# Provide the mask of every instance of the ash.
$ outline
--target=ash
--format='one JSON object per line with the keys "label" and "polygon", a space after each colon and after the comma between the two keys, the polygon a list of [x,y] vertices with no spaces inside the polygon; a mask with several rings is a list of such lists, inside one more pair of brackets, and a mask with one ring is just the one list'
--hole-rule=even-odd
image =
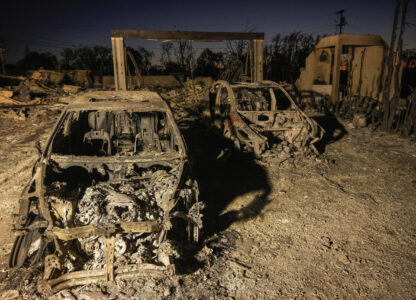
{"label": "ash", "polygon": [[[131,181],[118,183],[100,183],[86,188],[81,200],[77,204],[73,220],[75,226],[116,224],[122,222],[155,221],[161,224],[166,217],[166,210],[169,201],[173,195],[177,176],[174,169],[169,171],[164,169],[148,168],[135,173]],[[153,233],[130,233],[116,236],[115,243],[115,264],[122,265],[148,263],[155,263],[155,258],[159,256],[157,263],[170,264],[169,259],[163,259],[161,263],[159,254],[162,250],[168,254],[178,255],[169,241],[164,241],[161,245],[160,232]],[[82,264],[76,261],[78,255],[70,256],[64,264],[68,271],[79,269],[89,270],[105,267],[105,243],[103,237],[92,236],[78,239],[76,248],[84,259]],[[67,211],[61,215],[63,224],[69,224],[70,220]],[[54,203],[61,203],[64,201],[56,201],[56,196]],[[54,208],[59,212],[63,209]]]}

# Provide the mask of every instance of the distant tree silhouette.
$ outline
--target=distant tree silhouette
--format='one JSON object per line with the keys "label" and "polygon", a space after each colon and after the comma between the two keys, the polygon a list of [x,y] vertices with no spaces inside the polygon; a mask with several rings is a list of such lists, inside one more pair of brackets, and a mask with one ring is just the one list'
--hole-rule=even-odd
{"label": "distant tree silhouette", "polygon": [[224,53],[220,52],[214,52],[208,48],[205,48],[201,53],[198,58],[196,64],[195,76],[210,76],[215,79],[218,77],[220,70],[218,66],[223,63],[224,57]]}
{"label": "distant tree silhouette", "polygon": [[[140,46],[135,49],[130,47],[126,47],[128,48],[126,49],[132,53],[137,64],[140,70],[141,74],[149,74],[149,72],[152,62],[153,52],[151,52]],[[129,63],[128,64],[130,74],[134,74],[134,68],[133,64]]]}
{"label": "distant tree silhouette", "polygon": [[95,65],[93,71],[97,72],[100,75],[112,75],[113,71],[112,50],[108,47],[98,46],[96,46],[92,49],[94,50],[95,60]]}
{"label": "distant tree silhouette", "polygon": [[27,52],[24,58],[20,60],[16,63],[17,67],[24,70],[37,70],[42,68],[45,69],[50,70],[54,70],[58,67],[58,62],[57,57],[53,54],[49,52],[41,53],[39,53],[35,51],[31,51]]}
{"label": "distant tree silhouette", "polygon": [[161,48],[162,48],[161,59],[161,63],[166,66],[168,64],[172,62],[172,52],[174,48],[174,47],[173,43],[169,42],[165,42],[167,43],[162,43]]}
{"label": "distant tree silhouette", "polygon": [[66,70],[77,69],[89,69],[96,73],[100,75],[108,75],[112,74],[113,65],[112,58],[112,52],[111,48],[107,47],[99,46],[93,47],[84,47],[76,49],[71,49],[69,48],[65,49],[61,52],[60,69]]}
{"label": "distant tree silhouette", "polygon": [[183,66],[181,66],[179,62],[173,60],[173,56],[177,57],[177,51],[175,48],[174,44],[171,42],[166,42],[161,45],[162,49],[161,58],[161,62],[165,69],[165,73],[171,74],[172,73],[183,73],[184,71]]}
{"label": "distant tree silhouette", "polygon": [[265,78],[276,81],[287,81],[293,83],[299,76],[301,67],[304,67],[306,58],[313,49],[316,43],[320,40],[321,36],[313,37],[312,35],[303,33],[298,31],[285,36],[278,34],[273,38],[271,44],[264,47],[264,68]]}
{"label": "distant tree silhouette", "polygon": [[[224,52],[215,52],[208,48],[204,49],[194,62],[195,55],[191,42],[162,43],[160,61],[164,68],[152,66],[152,60],[155,54],[143,47],[127,48],[132,54],[142,74],[181,74],[188,77],[192,74],[196,76],[210,76],[214,79],[240,80],[249,52],[249,41],[229,41]],[[287,81],[293,83],[298,77],[300,73],[300,68],[304,66],[307,55],[312,51],[320,36],[315,37],[310,34],[295,32],[285,36],[278,34],[273,38],[271,43],[264,46],[264,78],[276,81]],[[67,70],[76,69],[88,69],[97,75],[113,75],[112,51],[111,47],[95,46],[96,47],[67,48],[60,51],[59,62],[55,55],[49,52],[43,53],[32,51],[28,48],[25,52],[25,57],[16,63],[16,70],[20,69],[23,74],[26,70],[43,68],[52,70],[57,69]],[[127,60],[128,71],[131,75],[135,73],[133,65]]]}

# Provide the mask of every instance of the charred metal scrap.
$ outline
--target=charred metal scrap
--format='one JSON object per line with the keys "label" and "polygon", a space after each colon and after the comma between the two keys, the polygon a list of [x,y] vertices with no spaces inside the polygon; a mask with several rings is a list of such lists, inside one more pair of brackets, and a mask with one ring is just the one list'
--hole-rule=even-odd
{"label": "charred metal scrap", "polygon": [[155,92],[136,92],[92,92],[78,97],[63,111],[52,133],[33,170],[33,177],[21,195],[19,213],[16,217],[15,230],[17,235],[10,258],[10,268],[23,267],[39,264],[44,266],[43,280],[38,283],[39,292],[46,294],[70,287],[105,280],[115,280],[141,276],[164,276],[176,272],[172,259],[179,256],[174,243],[166,237],[171,229],[186,231],[196,241],[202,224],[202,203],[198,201],[198,184],[191,176],[185,144],[168,106]]}
{"label": "charred metal scrap", "polygon": [[252,83],[242,83],[230,84],[224,81],[217,81],[213,86],[214,95],[210,100],[210,111],[213,124],[221,131],[223,135],[234,143],[235,147],[243,151],[253,152],[256,157],[262,158],[281,155],[288,155],[284,152],[304,152],[310,148],[317,152],[313,144],[322,138],[324,132],[321,127],[298,108],[291,97],[281,85],[271,81],[263,81]]}

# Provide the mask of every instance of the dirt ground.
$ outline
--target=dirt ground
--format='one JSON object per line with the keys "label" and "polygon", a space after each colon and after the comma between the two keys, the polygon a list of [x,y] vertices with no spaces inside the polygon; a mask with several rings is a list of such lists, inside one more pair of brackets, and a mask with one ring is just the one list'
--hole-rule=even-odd
{"label": "dirt ground", "polygon": [[[415,141],[377,131],[372,132],[370,128],[354,129],[348,124],[318,120],[326,127],[329,137],[319,147],[324,151],[321,156],[291,159],[279,165],[277,161],[261,163],[244,154],[235,153],[217,158],[223,145],[208,130],[195,127],[184,132],[193,159],[202,199],[207,205],[204,215],[205,229],[202,243],[188,248],[178,262],[178,275],[158,281],[144,280],[117,283],[117,287],[93,285],[71,291],[74,296],[86,291],[101,291],[108,294],[115,290],[110,298],[167,299],[271,299],[281,298],[312,299],[361,298],[415,299],[416,295],[416,146]],[[30,178],[32,167],[38,155],[33,145],[38,139],[44,143],[58,115],[59,106],[32,109],[26,122],[0,118],[0,235],[0,290],[5,290],[13,279],[7,269],[7,257],[14,239],[11,231],[12,215],[17,209],[19,194]],[[26,298],[38,296],[27,291],[22,293]],[[29,278],[19,286],[32,284]]]}

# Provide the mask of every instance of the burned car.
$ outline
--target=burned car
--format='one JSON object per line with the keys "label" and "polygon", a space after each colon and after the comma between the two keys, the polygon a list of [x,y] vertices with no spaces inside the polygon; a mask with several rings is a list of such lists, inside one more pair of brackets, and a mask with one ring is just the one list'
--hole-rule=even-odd
{"label": "burned car", "polygon": [[300,110],[286,90],[280,85],[271,81],[264,81],[252,83],[242,83],[230,84],[225,81],[217,81],[213,86],[213,95],[210,100],[210,109],[211,119],[213,123],[227,139],[231,140],[236,148],[242,151],[252,152],[258,158],[263,158],[277,156],[282,151],[303,152],[309,149],[317,152],[313,144],[322,138],[324,131],[317,123]]}
{"label": "burned car", "polygon": [[169,237],[172,231],[183,233],[181,238],[198,240],[198,232],[202,225],[200,212],[204,205],[198,201],[198,184],[191,176],[190,163],[185,144],[168,105],[154,92],[140,91],[136,92],[90,92],[75,98],[62,113],[33,170],[33,177],[21,195],[19,212],[16,216],[15,227],[16,238],[10,257],[10,268],[16,268],[43,264],[43,279],[38,282],[38,291],[45,294],[78,285],[144,276],[164,276],[174,274],[175,270],[173,260],[178,254],[175,244]]}

